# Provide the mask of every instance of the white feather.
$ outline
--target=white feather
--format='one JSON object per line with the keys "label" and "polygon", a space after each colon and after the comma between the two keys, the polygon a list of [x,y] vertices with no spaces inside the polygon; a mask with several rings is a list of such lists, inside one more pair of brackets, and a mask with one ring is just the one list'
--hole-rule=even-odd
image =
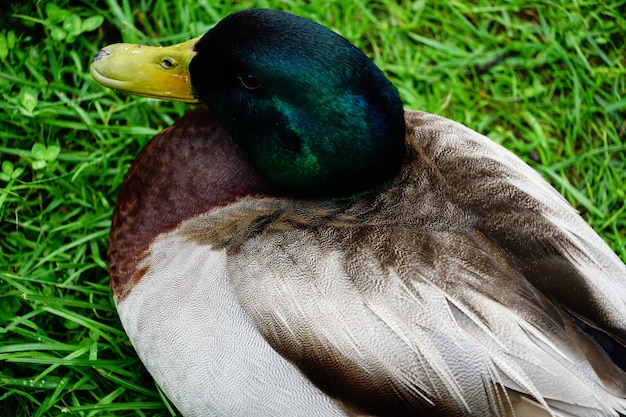
{"label": "white feather", "polygon": [[345,415],[335,403],[304,378],[297,369],[275,352],[262,337],[237,302],[225,274],[226,255],[224,250],[217,250],[180,237],[174,232],[160,238],[152,244],[149,255],[143,263],[149,269],[127,298],[117,305],[123,325],[142,361],[165,393],[186,417],[239,416],[310,416],[310,410],[315,410],[318,416],[341,416]]}

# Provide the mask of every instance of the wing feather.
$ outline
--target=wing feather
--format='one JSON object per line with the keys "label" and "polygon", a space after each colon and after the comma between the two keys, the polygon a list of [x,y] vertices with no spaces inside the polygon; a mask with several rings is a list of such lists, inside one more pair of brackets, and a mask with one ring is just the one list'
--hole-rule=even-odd
{"label": "wing feather", "polygon": [[[601,347],[582,332],[578,322],[585,322],[622,342],[626,339],[626,266],[551,186],[517,157],[483,136],[445,118],[418,112],[407,112],[409,158],[398,179],[383,192],[348,202],[323,202],[252,197],[188,222],[189,236],[227,249],[229,279],[241,305],[271,346],[299,368],[309,379],[353,413],[386,416],[436,415],[449,416],[616,416],[626,413],[626,375],[608,357]],[[258,217],[273,219],[249,232]],[[227,245],[211,237],[228,236]]]}

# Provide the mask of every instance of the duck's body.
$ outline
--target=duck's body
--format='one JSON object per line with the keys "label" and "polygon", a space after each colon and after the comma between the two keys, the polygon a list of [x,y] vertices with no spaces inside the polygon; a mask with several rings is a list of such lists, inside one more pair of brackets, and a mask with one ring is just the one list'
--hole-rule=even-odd
{"label": "duck's body", "polygon": [[[199,108],[153,139],[136,160],[122,187],[111,231],[110,260],[111,279],[122,323],[145,365],[162,388],[185,416],[528,416],[617,416],[626,412],[626,374],[586,331],[588,325],[598,329],[622,350],[626,335],[626,267],[553,188],[518,158],[490,140],[450,120],[422,112],[405,111],[402,161],[389,181],[390,167],[381,168],[380,186],[367,192],[341,185],[334,191],[353,197],[320,198],[319,183],[309,187],[318,197],[294,196],[293,185],[277,182],[250,153],[244,152],[221,126],[230,122]],[[248,78],[242,82],[246,88],[256,86]]]}

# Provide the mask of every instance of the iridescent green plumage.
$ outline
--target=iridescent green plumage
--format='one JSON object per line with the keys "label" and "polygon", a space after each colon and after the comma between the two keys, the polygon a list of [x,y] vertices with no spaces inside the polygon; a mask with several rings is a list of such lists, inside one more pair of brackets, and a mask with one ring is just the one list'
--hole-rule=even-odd
{"label": "iridescent green plumage", "polygon": [[[318,24],[291,14],[269,10],[249,10],[226,18],[199,40],[194,47],[197,54],[190,63],[191,80],[195,95],[212,108],[225,128],[250,155],[260,169],[280,188],[290,193],[308,197],[346,198],[372,191],[386,183],[399,171],[405,150],[404,139],[405,128],[402,104],[395,88],[369,58],[343,38]],[[246,85],[245,80],[253,80],[253,86]]]}

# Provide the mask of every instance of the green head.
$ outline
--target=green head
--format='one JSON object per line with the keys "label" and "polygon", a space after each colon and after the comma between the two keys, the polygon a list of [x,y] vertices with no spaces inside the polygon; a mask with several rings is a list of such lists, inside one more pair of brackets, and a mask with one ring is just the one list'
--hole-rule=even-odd
{"label": "green head", "polygon": [[405,150],[405,128],[403,108],[397,91],[370,59],[341,36],[314,22],[285,12],[263,9],[252,9],[228,16],[196,42],[193,48],[196,53],[188,66],[194,95],[211,108],[225,128],[248,154],[263,173],[277,186],[290,194],[319,198],[348,198],[375,190],[393,178],[401,166]]}

